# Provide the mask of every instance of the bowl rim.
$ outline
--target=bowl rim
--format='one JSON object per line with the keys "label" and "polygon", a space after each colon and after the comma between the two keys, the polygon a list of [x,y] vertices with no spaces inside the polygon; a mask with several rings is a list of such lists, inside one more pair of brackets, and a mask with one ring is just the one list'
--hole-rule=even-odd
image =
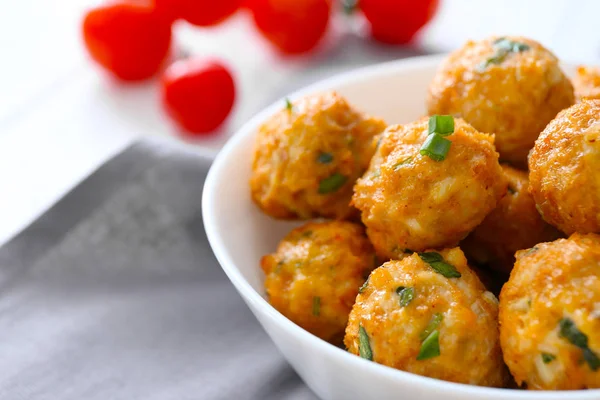
{"label": "bowl rim", "polygon": [[[270,305],[266,299],[249,284],[235,264],[226,248],[225,241],[217,232],[217,218],[214,212],[218,200],[215,195],[221,173],[230,160],[230,154],[249,136],[254,134],[258,126],[282,106],[280,99],[258,113],[243,125],[227,142],[215,158],[206,178],[202,198],[202,214],[208,241],[220,265],[241,296],[256,309],[262,311],[284,330],[306,342],[316,350],[331,357],[339,357],[342,362],[349,364],[358,371],[367,371],[398,382],[402,385],[415,387],[440,393],[451,391],[456,395],[469,395],[489,399],[499,399],[562,400],[567,396],[573,400],[590,400],[600,398],[600,389],[559,391],[529,391],[518,389],[494,388],[451,382],[424,376],[396,369],[360,358],[317,337],[295,324]],[[333,88],[342,83],[366,81],[376,76],[394,73],[404,73],[424,67],[431,68],[438,65],[448,55],[444,54],[434,54],[390,61],[351,70],[317,82],[290,94],[287,98],[296,99],[304,95]]]}

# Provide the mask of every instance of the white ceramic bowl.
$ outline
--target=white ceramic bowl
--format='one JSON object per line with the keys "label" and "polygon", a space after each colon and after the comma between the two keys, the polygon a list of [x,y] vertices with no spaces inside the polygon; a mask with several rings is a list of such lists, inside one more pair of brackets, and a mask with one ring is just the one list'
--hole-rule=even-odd
{"label": "white ceramic bowl", "polygon": [[[216,158],[206,180],[203,197],[203,218],[209,241],[220,264],[251,310],[279,349],[311,389],[324,400],[413,399],[441,400],[576,399],[600,399],[600,390],[569,392],[532,392],[517,390],[486,388],[452,383],[420,376],[386,367],[360,358],[331,345],[307,332],[287,319],[271,306],[264,298],[263,275],[258,263],[262,256],[273,251],[279,241],[296,223],[276,221],[261,213],[251,201],[249,183],[254,138],[257,127],[276,111],[284,106],[283,99],[253,118],[230,140]],[[427,56],[391,62],[357,70],[316,84],[289,96],[292,100],[306,94],[334,88],[360,109],[384,118],[388,123],[409,122],[423,115],[427,87],[440,61],[441,56]]]}

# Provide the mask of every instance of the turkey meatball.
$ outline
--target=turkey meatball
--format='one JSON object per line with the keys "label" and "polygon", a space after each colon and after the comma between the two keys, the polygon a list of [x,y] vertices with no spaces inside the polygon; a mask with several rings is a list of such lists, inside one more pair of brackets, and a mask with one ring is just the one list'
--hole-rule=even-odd
{"label": "turkey meatball", "polygon": [[593,234],[574,234],[568,239],[561,239],[548,243],[539,244],[528,250],[517,252],[517,260],[509,280],[502,289],[500,300],[500,323],[501,341],[505,361],[517,383],[530,389],[545,390],[556,390],[600,388],[600,236]]}
{"label": "turkey meatball", "polygon": [[506,191],[506,181],[498,161],[498,153],[494,150],[493,136],[481,133],[459,118],[454,120],[454,132],[445,138],[452,143],[444,160],[437,161],[421,153],[421,149],[430,136],[428,119],[424,118],[411,124],[390,126],[383,134],[377,151],[367,171],[354,188],[353,204],[361,211],[361,218],[367,229],[367,233],[381,258],[394,259],[401,258],[406,251],[422,251],[426,249],[454,246],[483,221],[486,215],[492,211]]}
{"label": "turkey meatball", "polygon": [[535,41],[521,37],[492,37],[481,41],[470,41],[461,48],[450,55],[439,69],[429,88],[427,106],[430,114],[450,114],[463,118],[478,130],[496,134],[496,146],[503,160],[522,166],[526,166],[526,158],[536,139],[547,123],[555,117],[558,112],[574,103],[574,94],[572,84],[560,68],[558,59],[549,51]]}
{"label": "turkey meatball", "polygon": [[269,302],[280,312],[298,325],[322,339],[336,343],[341,342],[349,314],[359,289],[368,274],[375,266],[374,251],[360,225],[342,221],[334,221],[319,223],[309,223],[291,231],[280,243],[276,252],[262,258],[261,265],[266,276],[265,287]]}
{"label": "turkey meatball", "polygon": [[575,93],[578,100],[586,99],[600,99],[600,68],[598,67],[579,66],[573,79],[573,84],[575,89]]}
{"label": "turkey meatball", "polygon": [[460,249],[456,248],[435,252],[416,253],[401,260],[391,260],[372,272],[357,298],[351,313],[344,342],[350,352],[378,363],[409,372],[434,378],[475,385],[501,387],[505,384],[508,375],[504,366],[499,342],[497,321],[498,303],[494,295],[486,290],[475,274],[468,268],[466,259]]}
{"label": "turkey meatball", "polygon": [[528,176],[526,172],[511,167],[507,165],[502,165],[503,172],[508,181],[508,192],[500,201],[498,205],[470,235],[461,243],[461,247],[469,259],[479,265],[485,265],[499,272],[507,274],[511,271],[515,261],[514,255],[516,251],[529,248],[540,242],[551,241],[561,237],[561,233],[542,219],[535,206],[535,202],[528,190]]}
{"label": "turkey meatball", "polygon": [[530,180],[530,190],[540,212],[545,220],[567,234],[578,232],[583,233],[600,232],[600,159],[600,100],[584,100],[559,114],[546,128],[537,140],[529,158]]}
{"label": "turkey meatball", "polygon": [[364,115],[348,104],[345,99],[334,92],[327,92],[306,97],[294,103],[287,102],[280,111],[259,128],[257,135],[250,184],[253,201],[266,213],[279,219],[308,219],[319,216],[328,218],[343,219],[352,215],[352,209],[349,205],[355,180],[365,171],[375,150],[373,137],[383,131],[386,125],[382,120]]}

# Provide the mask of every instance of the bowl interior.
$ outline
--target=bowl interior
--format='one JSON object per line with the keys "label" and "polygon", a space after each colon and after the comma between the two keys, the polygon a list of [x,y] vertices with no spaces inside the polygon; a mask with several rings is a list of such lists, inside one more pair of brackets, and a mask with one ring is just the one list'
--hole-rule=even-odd
{"label": "bowl interior", "polygon": [[[370,374],[384,376],[389,381],[397,378],[400,386],[408,384],[437,386],[438,394],[445,393],[446,388],[457,388],[452,398],[537,399],[562,398],[560,392],[537,394],[530,392],[479,388],[438,381],[409,374],[361,360],[331,346],[296,327],[275,311],[264,299],[263,281],[264,277],[259,265],[262,256],[275,250],[277,244],[288,231],[301,223],[278,221],[263,214],[252,202],[248,183],[251,175],[251,165],[255,133],[259,125],[280,108],[284,107],[286,103],[282,100],[257,115],[232,137],[217,157],[206,180],[203,198],[203,215],[209,241],[218,260],[231,280],[278,346],[283,341],[278,341],[264,322],[269,318],[273,320],[268,324],[283,325],[280,330],[296,335],[325,351],[330,355],[342,358],[350,356],[342,361]],[[388,124],[409,122],[425,115],[425,100],[428,86],[442,58],[438,56],[428,56],[386,63],[354,71],[316,84],[289,96],[292,100],[310,93],[332,89],[337,91],[359,109],[385,119]],[[571,393],[569,398],[586,399],[600,399],[600,391],[594,391]],[[305,375],[294,360],[289,360],[305,379]],[[566,66],[567,72],[572,72],[572,67]]]}

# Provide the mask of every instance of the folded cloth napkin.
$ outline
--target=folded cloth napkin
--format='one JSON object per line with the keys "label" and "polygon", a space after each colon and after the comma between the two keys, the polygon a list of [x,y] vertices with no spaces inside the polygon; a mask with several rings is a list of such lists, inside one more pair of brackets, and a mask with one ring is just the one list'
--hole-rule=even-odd
{"label": "folded cloth napkin", "polygon": [[15,400],[130,400],[205,399],[210,400],[257,399],[307,400],[316,398],[279,354],[218,266],[207,241],[201,216],[201,193],[210,161],[189,150],[162,142],[140,142],[131,146],[104,165],[28,228],[0,249],[0,399]]}

